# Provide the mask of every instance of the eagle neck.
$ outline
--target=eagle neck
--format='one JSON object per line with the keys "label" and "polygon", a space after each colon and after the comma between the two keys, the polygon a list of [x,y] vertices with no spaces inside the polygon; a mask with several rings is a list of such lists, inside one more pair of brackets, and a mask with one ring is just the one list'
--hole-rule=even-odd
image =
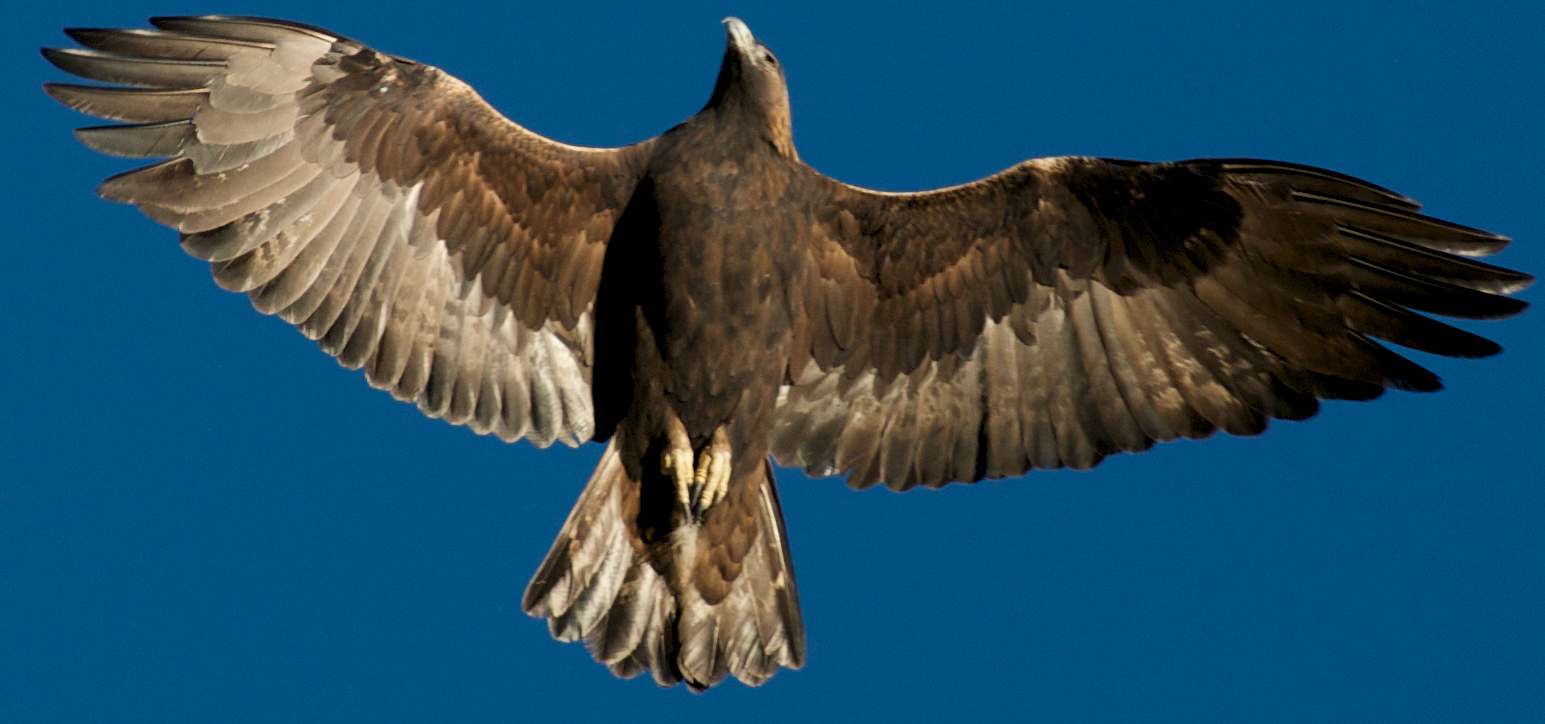
{"label": "eagle neck", "polygon": [[794,148],[787,118],[767,113],[762,109],[736,104],[728,104],[706,110],[702,115],[715,136],[732,145],[769,148],[776,154],[788,159],[797,160],[798,156]]}
{"label": "eagle neck", "polygon": [[756,141],[768,144],[779,155],[791,159],[798,159],[793,143],[787,92],[781,77],[771,78],[751,67],[746,59],[731,48],[726,53],[712,96],[699,115],[705,116],[718,133],[727,135],[748,134]]}

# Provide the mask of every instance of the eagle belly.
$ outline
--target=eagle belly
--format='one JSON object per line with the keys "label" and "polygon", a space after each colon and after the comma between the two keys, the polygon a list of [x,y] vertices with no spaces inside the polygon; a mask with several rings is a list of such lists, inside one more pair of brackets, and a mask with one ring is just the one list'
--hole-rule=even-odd
{"label": "eagle belly", "polygon": [[[594,388],[598,438],[612,437],[602,462],[528,590],[525,609],[550,619],[556,637],[586,640],[597,658],[625,677],[648,669],[661,685],[682,681],[699,691],[729,675],[757,684],[782,666],[800,667],[804,658],[804,635],[793,571],[769,457],[770,434],[799,306],[794,294],[801,273],[793,222],[763,190],[744,184],[723,169],[698,169],[647,177],[624,212],[608,246],[596,308]],[[728,481],[707,506],[692,507],[681,495],[676,453],[701,462],[726,440],[730,448]]]}
{"label": "eagle belly", "polygon": [[[690,163],[650,177],[629,209],[632,223],[622,231],[629,237],[612,241],[633,249],[616,273],[648,280],[634,286],[634,297],[604,315],[611,322],[596,335],[631,326],[628,381],[616,379],[605,385],[613,390],[628,385],[626,411],[620,410],[624,432],[623,450],[642,453],[665,434],[669,416],[679,418],[694,449],[701,449],[722,426],[732,446],[736,478],[757,469],[767,452],[778,392],[784,376],[799,302],[791,290],[800,288],[803,255],[797,253],[798,223],[781,199],[786,185],[754,159]],[[606,349],[598,349],[598,375],[621,370],[604,370]],[[596,403],[606,406],[599,384]]]}
{"label": "eagle belly", "polygon": [[776,216],[759,210],[746,210],[739,219],[712,216],[700,231],[662,239],[663,285],[660,328],[656,330],[663,400],[680,418],[696,448],[718,428],[726,425],[738,468],[753,468],[766,453],[777,393],[786,366],[793,323],[787,266],[792,262],[785,225]]}

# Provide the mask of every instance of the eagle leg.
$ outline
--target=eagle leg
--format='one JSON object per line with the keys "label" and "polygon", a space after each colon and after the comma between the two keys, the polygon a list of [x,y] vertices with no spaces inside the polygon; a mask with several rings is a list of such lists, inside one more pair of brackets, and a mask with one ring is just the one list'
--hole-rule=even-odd
{"label": "eagle leg", "polygon": [[716,429],[709,444],[699,456],[693,483],[692,497],[696,502],[695,512],[699,518],[714,504],[726,495],[731,471],[731,448],[725,428],[721,426]]}
{"label": "eagle leg", "polygon": [[667,414],[667,443],[662,453],[661,464],[661,473],[673,480],[678,504],[683,511],[691,511],[692,489],[694,474],[692,445],[684,425],[674,414]]}

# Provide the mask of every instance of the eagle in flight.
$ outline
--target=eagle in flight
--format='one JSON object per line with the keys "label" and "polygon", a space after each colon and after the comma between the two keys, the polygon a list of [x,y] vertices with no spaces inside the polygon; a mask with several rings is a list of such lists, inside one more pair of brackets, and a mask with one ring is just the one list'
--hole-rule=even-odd
{"label": "eagle in flight", "polygon": [[296,326],[372,384],[436,417],[511,441],[606,442],[605,453],[524,595],[523,606],[563,641],[581,640],[613,673],[705,689],[730,674],[751,685],[805,661],[805,635],[771,461],[864,488],[882,483],[895,491],[1019,475],[1033,468],[1091,468],[1107,455],[1181,437],[1261,434],[1270,418],[1307,419],[1324,399],[1369,400],[1388,388],[1439,390],[1439,378],[1378,341],[1441,355],[1479,358],[1499,352],[1497,344],[1419,313],[1487,320],[1518,314],[1527,304],[1510,297],[1533,277],[1475,260],[1505,248],[1508,238],[1421,215],[1412,199],[1346,175],[1295,164],[1239,158],[1150,163],[1082,157],[1033,159],[976,182],[917,194],[870,191],[827,178],[801,162],[792,140],[784,69],[739,19],[727,18],[728,43],[711,97],[700,112],[657,137],[617,149],[559,144],[512,123],[454,76],[312,26],[252,17],[153,18],[154,30],[67,30],[82,47],[43,51],[61,70],[104,85],[47,84],[47,93],[70,108],[124,124],[80,128],[78,139],[104,154],[168,159],[106,179],[98,191],[180,231],[183,249],[212,263],[215,282]]}

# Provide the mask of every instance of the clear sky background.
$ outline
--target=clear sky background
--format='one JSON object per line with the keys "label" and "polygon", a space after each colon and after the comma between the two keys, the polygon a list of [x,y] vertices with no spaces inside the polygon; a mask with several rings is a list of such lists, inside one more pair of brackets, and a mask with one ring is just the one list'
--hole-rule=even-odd
{"label": "clear sky background", "polygon": [[519,609],[520,595],[599,456],[599,446],[536,451],[428,420],[339,367],[300,335],[211,284],[206,266],[179,251],[174,233],[90,194],[99,179],[132,165],[80,148],[68,129],[92,122],[48,101],[39,83],[65,79],[36,55],[68,26],[135,26],[151,15],[220,11],[273,15],[317,24],[453,72],[526,127],[569,143],[616,145],[653,136],[696,111],[708,96],[724,44],[720,18],[735,13],[778,53],[790,80],[797,147],[812,166],[847,182],[897,191],[965,182],[1034,156],[1072,153],[1155,160],[1242,155],[1296,161],[1354,174],[1426,201],[1429,213],[1517,238],[1500,264],[1545,272],[1545,9],[1537,2],[1180,2],[1145,8],[1098,2],[913,3],[609,2],[55,2],[12,7],[1,33],[6,225],[0,250],[0,429],[0,721],[17,722],[741,721],[1001,719],[1056,722],[1545,721],[1545,477],[1539,461],[1545,309],[1502,323],[1465,324],[1505,345],[1503,356],[1473,362],[1412,355],[1444,376],[1449,390],[1432,396],[1396,392],[1372,404],[1331,403],[1310,423],[1278,423],[1262,438],[1173,443],[1081,473],[1059,472],[930,492],[857,491],[783,470],[779,478],[809,634],[808,665],[752,690],[732,681],[701,696],[613,678],[577,645],[560,645]]}

